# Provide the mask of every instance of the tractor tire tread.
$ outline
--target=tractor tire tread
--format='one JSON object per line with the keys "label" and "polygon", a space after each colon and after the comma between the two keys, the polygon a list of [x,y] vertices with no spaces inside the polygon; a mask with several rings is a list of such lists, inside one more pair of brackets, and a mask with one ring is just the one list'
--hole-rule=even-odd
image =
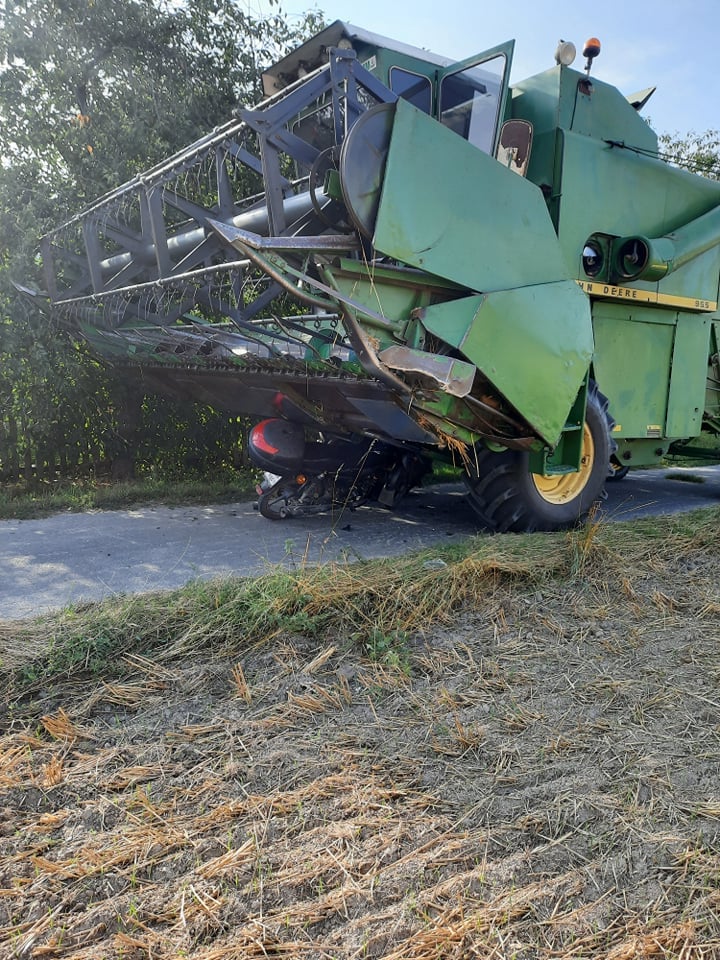
{"label": "tractor tire tread", "polygon": [[[508,449],[498,453],[479,446],[475,450],[474,463],[466,478],[469,504],[483,526],[494,532],[528,532],[556,530],[575,526],[584,519],[595,504],[605,497],[606,468],[599,465],[592,472],[588,484],[572,502],[558,506],[544,501],[534,487],[528,468],[528,453]],[[595,382],[591,381],[588,390],[588,422],[594,432],[597,458],[609,460],[616,446],[612,438],[612,430],[615,422],[609,412],[609,400],[599,391]]]}

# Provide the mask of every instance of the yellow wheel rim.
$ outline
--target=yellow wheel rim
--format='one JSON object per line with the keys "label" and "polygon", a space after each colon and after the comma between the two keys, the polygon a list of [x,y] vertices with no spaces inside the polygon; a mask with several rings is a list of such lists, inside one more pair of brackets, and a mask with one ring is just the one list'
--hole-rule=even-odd
{"label": "yellow wheel rim", "polygon": [[583,431],[583,439],[582,452],[579,470],[572,473],[547,476],[532,473],[531,477],[540,496],[548,503],[560,505],[571,501],[581,494],[588,482],[595,460],[594,442],[589,427],[585,423]]}

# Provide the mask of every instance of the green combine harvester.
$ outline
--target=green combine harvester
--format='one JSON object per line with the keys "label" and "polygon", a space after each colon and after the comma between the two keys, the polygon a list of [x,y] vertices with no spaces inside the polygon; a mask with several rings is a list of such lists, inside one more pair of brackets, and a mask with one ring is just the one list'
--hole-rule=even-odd
{"label": "green combine harvester", "polygon": [[432,459],[443,458],[463,468],[470,503],[483,527],[500,531],[552,530],[575,524],[603,497],[606,480],[621,478],[629,467],[652,465],[704,431],[720,432],[718,280],[720,276],[720,183],[681,170],[659,159],[657,136],[639,113],[653,89],[628,98],[590,73],[600,42],[587,41],[584,70],[572,69],[574,46],[560,42],[552,69],[510,86],[511,42],[458,64],[337,21],[270,69],[263,77],[265,100],[102,199],[42,240],[46,280],[54,310],[122,375],[131,367],[140,372],[146,390],[194,399],[257,421],[248,441],[253,462],[274,475],[259,497],[263,516],[281,519],[373,499],[391,507],[422,477]]}

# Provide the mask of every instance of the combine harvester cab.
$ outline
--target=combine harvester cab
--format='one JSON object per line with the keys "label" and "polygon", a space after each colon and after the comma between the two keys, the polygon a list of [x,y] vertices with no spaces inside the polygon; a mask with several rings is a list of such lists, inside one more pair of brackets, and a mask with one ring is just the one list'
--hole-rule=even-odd
{"label": "combine harvester cab", "polygon": [[280,478],[260,497],[261,512],[274,519],[373,497],[391,507],[423,474],[429,457],[443,457],[464,467],[470,503],[484,527],[514,531],[563,528],[583,519],[603,494],[605,482],[634,465],[656,463],[670,448],[720,424],[717,310],[720,226],[720,184],[673,168],[658,158],[657,137],[638,113],[651,91],[630,99],[589,74],[600,43],[587,42],[585,71],[572,70],[573,45],[560,43],[553,69],[509,87],[513,43],[503,44],[458,65],[337,21],[264,75],[266,100],[109,195],[42,240],[46,277],[53,308],[117,369],[139,368],[148,389],[191,398],[259,420],[250,437],[251,457]]}

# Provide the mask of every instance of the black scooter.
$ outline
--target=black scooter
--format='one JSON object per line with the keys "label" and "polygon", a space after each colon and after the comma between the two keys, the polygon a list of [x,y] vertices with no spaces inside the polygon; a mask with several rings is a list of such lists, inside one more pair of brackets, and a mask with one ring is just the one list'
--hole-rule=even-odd
{"label": "black scooter", "polygon": [[259,487],[258,509],[263,516],[274,521],[332,510],[354,509],[369,501],[376,501],[389,508],[394,507],[407,492],[415,486],[430,469],[429,460],[371,438],[350,439],[338,437],[317,441],[307,441],[302,425],[279,419],[273,418],[262,421],[251,430],[248,439],[248,451],[251,461],[266,473],[266,479]]}

